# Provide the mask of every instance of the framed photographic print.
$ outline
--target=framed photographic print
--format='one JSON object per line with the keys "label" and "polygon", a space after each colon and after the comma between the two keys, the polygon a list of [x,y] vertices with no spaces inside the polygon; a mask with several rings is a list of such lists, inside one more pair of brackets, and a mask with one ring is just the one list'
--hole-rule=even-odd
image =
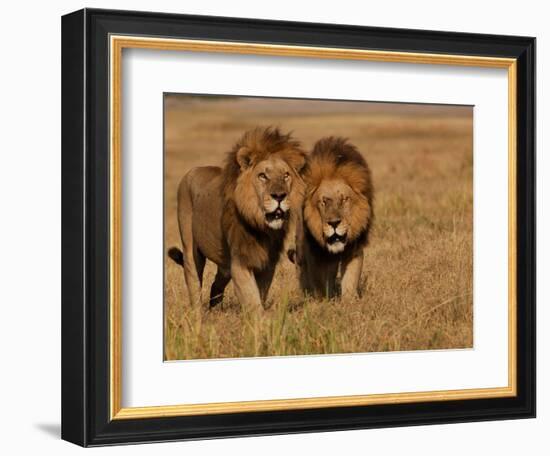
{"label": "framed photographic print", "polygon": [[82,446],[535,417],[535,38],[86,9],[62,17],[62,213],[62,438]]}

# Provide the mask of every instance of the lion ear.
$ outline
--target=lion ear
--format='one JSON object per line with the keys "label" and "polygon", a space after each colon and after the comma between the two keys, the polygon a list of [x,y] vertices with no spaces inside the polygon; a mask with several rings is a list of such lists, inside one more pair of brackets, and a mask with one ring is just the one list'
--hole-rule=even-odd
{"label": "lion ear", "polygon": [[306,166],[307,160],[305,153],[301,152],[300,153],[290,154],[288,158],[287,157],[288,162],[296,172],[300,175]]}
{"label": "lion ear", "polygon": [[237,152],[236,159],[237,157],[237,162],[241,168],[241,172],[250,167],[254,164],[254,151],[248,147],[242,146]]}
{"label": "lion ear", "polygon": [[242,146],[237,152],[236,155],[236,159],[242,171],[246,169],[252,165],[252,150],[246,146]]}

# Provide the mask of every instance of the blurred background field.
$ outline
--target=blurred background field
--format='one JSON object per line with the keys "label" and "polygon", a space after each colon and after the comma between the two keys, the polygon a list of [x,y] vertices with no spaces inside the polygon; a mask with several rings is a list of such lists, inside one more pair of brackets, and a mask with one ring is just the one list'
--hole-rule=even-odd
{"label": "blurred background field", "polygon": [[[165,238],[164,343],[166,360],[407,350],[466,348],[473,346],[473,112],[472,107],[253,98],[174,95],[165,95]],[[180,178],[194,166],[221,165],[225,155],[243,132],[258,125],[275,125],[294,134],[309,151],[315,141],[326,135],[346,136],[359,148],[371,167],[375,189],[375,220],[363,268],[362,298],[349,302],[304,300],[298,289],[294,266],[283,255],[268,297],[272,305],[260,320],[251,322],[244,316],[229,284],[223,303],[212,311],[191,312],[182,268],[165,255],[171,246],[181,247],[176,216],[176,192]],[[207,261],[202,296],[207,297],[216,267]]]}

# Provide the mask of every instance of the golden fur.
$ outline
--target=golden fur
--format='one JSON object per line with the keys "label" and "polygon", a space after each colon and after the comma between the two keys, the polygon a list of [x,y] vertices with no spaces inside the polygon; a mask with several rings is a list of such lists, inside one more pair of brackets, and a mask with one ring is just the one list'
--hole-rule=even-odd
{"label": "golden fur", "polygon": [[[297,231],[296,242],[296,257],[289,256],[298,263],[301,286],[305,292],[316,296],[331,297],[340,293],[346,297],[357,296],[365,248],[368,242],[369,233],[373,218],[373,187],[370,170],[365,160],[356,148],[344,138],[328,137],[317,141],[309,158],[309,167],[304,177],[306,184],[306,194],[303,206],[303,219]],[[340,270],[340,288],[337,283],[338,270]]]}
{"label": "golden fur", "polygon": [[226,284],[233,278],[236,295],[243,306],[254,308],[264,304],[289,227],[302,202],[304,186],[300,175],[306,163],[306,154],[302,150],[299,143],[288,134],[283,134],[276,128],[256,128],[245,133],[228,154],[223,168],[213,167],[193,168],[181,181],[178,192],[178,216],[183,252],[171,248],[168,255],[183,266],[191,303],[199,305],[203,270],[206,257],[218,265],[218,270],[210,294],[210,305],[214,306],[221,301]]}

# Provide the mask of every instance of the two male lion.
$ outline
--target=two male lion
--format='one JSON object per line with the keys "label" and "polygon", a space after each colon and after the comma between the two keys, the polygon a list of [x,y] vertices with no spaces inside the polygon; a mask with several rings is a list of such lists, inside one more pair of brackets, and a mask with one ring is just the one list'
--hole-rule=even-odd
{"label": "two male lion", "polygon": [[357,294],[363,259],[363,249],[367,243],[372,216],[372,187],[369,168],[357,150],[343,139],[327,138],[319,141],[308,158],[298,141],[274,128],[255,129],[245,133],[228,154],[223,168],[210,166],[194,168],[183,177],[178,188],[178,219],[183,252],[176,248],[169,249],[169,256],[182,266],[192,306],[199,306],[203,271],[207,258],[217,265],[217,271],[210,293],[210,308],[222,301],[224,291],[231,278],[240,304],[247,309],[256,309],[265,304],[274,273],[289,234],[296,236],[296,250],[292,258],[298,267],[301,286],[305,292],[320,296],[335,296],[337,289],[336,278],[340,268],[342,296]]}

